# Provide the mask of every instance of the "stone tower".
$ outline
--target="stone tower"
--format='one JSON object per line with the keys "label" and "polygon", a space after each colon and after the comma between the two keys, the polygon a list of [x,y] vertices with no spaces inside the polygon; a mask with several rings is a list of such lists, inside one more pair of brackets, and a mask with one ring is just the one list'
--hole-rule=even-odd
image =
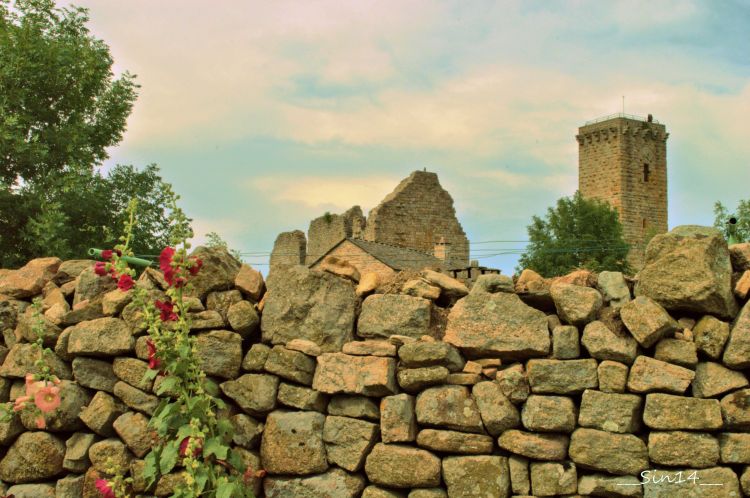
{"label": "stone tower", "polygon": [[646,119],[622,114],[618,114],[589,122],[580,128],[576,137],[579,144],[579,190],[584,197],[605,200],[618,211],[623,226],[625,239],[632,247],[627,260],[636,271],[642,268],[646,237],[667,231],[667,181],[666,142],[668,135],[664,125],[654,121],[650,116]]}

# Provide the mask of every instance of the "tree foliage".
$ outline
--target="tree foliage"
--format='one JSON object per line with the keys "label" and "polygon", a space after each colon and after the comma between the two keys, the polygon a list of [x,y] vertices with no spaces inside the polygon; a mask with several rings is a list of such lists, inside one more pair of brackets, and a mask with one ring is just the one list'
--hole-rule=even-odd
{"label": "tree foliage", "polygon": [[[731,235],[736,242],[746,242],[750,241],[750,200],[740,200],[735,211],[731,214],[728,210],[719,200],[714,204],[714,213],[715,217],[714,226],[720,230],[729,241]],[[730,223],[731,218],[735,219],[736,223]]]}
{"label": "tree foliage", "polygon": [[606,203],[596,200],[586,199],[577,191],[574,196],[559,199],[555,207],[548,209],[545,219],[535,216],[527,229],[530,241],[519,261],[519,270],[529,268],[546,277],[563,275],[577,268],[585,268],[595,271],[608,270],[628,272],[629,268],[625,259],[629,248],[623,237],[623,229],[616,210]]}
{"label": "tree foliage", "polygon": [[240,251],[236,249],[230,249],[226,241],[216,232],[213,231],[206,234],[206,247],[221,247],[225,249],[236,259],[242,263],[242,256]]}
{"label": "tree foliage", "polygon": [[57,8],[52,0],[0,0],[0,267],[15,267],[34,257],[52,255],[64,258],[85,257],[88,247],[107,247],[115,244],[118,237],[109,230],[122,227],[130,197],[137,197],[139,206],[134,251],[156,255],[169,241],[165,191],[172,188],[163,181],[155,164],[139,170],[131,166],[116,166],[105,176],[96,171],[107,156],[107,148],[119,143],[137,95],[134,77],[126,72],[116,79],[112,71],[113,60],[105,43],[91,35],[87,27],[87,10],[79,8]]}
{"label": "tree foliage", "polygon": [[106,148],[119,143],[137,94],[134,77],[127,72],[115,79],[112,70],[113,61],[106,44],[90,34],[86,26],[88,12],[82,8],[58,9],[52,0],[17,0],[12,7],[7,0],[0,0],[0,179],[10,186],[20,179],[27,182],[56,173],[78,169],[87,170],[107,158]]}

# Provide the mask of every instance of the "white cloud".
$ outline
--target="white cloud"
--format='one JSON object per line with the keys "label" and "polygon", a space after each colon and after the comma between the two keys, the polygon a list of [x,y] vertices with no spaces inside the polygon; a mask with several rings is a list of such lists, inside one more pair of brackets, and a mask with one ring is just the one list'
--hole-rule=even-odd
{"label": "white cloud", "polygon": [[313,210],[310,218],[318,216],[325,210],[345,211],[355,205],[362,207],[365,212],[379,203],[399,182],[400,178],[388,176],[346,176],[328,177],[312,176],[290,177],[285,175],[259,177],[247,181],[246,185],[249,189],[260,192],[271,199],[275,204],[296,205]]}

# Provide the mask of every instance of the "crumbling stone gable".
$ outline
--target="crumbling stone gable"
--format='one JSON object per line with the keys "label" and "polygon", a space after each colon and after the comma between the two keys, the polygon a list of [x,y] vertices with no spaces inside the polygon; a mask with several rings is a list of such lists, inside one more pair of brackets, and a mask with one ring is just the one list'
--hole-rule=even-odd
{"label": "crumbling stone gable", "polygon": [[663,124],[622,117],[617,117],[581,127],[577,136],[579,147],[579,190],[584,197],[607,201],[618,210],[623,227],[625,240],[633,246],[627,259],[636,270],[643,266],[644,242],[648,236],[667,231],[667,184],[666,141],[668,134]]}
{"label": "crumbling stone gable", "polygon": [[343,239],[353,237],[358,238],[362,237],[366,221],[361,209],[359,206],[354,206],[341,215],[328,213],[311,221],[308,231],[307,252],[306,264],[310,265]]}
{"label": "crumbling stone gable", "polygon": [[364,234],[365,240],[373,241],[411,248],[432,254],[436,244],[443,239],[447,243],[448,253],[447,259],[449,267],[466,267],[469,263],[469,242],[456,216],[452,197],[440,184],[436,172],[416,171],[405,179],[376,207],[370,211]]}

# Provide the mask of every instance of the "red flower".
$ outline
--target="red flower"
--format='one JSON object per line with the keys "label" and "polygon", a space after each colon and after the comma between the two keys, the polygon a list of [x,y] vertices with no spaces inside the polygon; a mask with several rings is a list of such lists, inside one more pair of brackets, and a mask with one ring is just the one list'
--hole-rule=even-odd
{"label": "red flower", "polygon": [[174,310],[174,304],[171,302],[164,302],[157,300],[155,302],[155,307],[160,310],[160,319],[163,321],[177,321],[178,317]]}
{"label": "red flower", "polygon": [[150,369],[155,370],[159,369],[160,365],[160,359],[156,355],[156,347],[152,340],[149,338],[146,342],[147,347],[148,351],[148,357],[149,363],[148,365]]}
{"label": "red flower", "polygon": [[127,274],[121,274],[117,286],[121,291],[125,292],[129,290],[134,286],[134,282],[131,276]]}
{"label": "red flower", "polygon": [[199,272],[201,268],[203,263],[201,259],[199,258],[193,258],[193,264],[190,268],[189,271],[192,276],[194,276]]}
{"label": "red flower", "polygon": [[259,479],[265,477],[268,471],[262,469],[257,471],[256,471],[249,465],[243,475],[243,480],[245,484],[249,484],[249,481],[253,478],[257,478]]}
{"label": "red flower", "polygon": [[105,479],[97,479],[95,482],[95,487],[104,498],[116,498],[114,491],[110,483]]}
{"label": "red flower", "polygon": [[105,276],[107,273],[106,267],[106,263],[102,262],[96,262],[94,266],[94,271],[96,275],[101,276]]}
{"label": "red flower", "polygon": [[109,249],[105,250],[103,250],[101,254],[102,259],[107,260],[111,260],[113,255],[113,250]]}
{"label": "red flower", "polygon": [[[191,438],[186,436],[181,442],[179,448],[179,454],[181,457],[185,457],[187,453],[187,447]],[[202,451],[202,439],[197,438],[195,447],[193,451],[193,458],[198,457]]]}
{"label": "red flower", "polygon": [[175,251],[172,247],[165,247],[160,255],[159,262],[160,269],[166,274],[168,270],[171,270],[171,264]]}

